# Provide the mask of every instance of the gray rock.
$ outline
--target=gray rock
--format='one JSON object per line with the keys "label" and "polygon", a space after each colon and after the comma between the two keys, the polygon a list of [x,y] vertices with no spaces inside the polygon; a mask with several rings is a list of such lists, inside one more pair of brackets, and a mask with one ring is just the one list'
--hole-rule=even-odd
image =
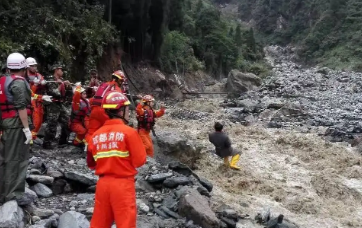
{"label": "gray rock", "polygon": [[48,218],[53,215],[55,214],[53,210],[45,209],[36,208],[33,212],[33,215],[36,216],[40,217],[41,219]]}
{"label": "gray rock", "polygon": [[211,209],[207,200],[202,196],[194,189],[187,188],[187,189],[181,196],[179,204],[179,214],[189,219],[194,221],[194,223],[199,225],[203,227],[214,228],[219,228],[219,221],[215,214]]}
{"label": "gray rock", "polygon": [[29,228],[51,228],[51,223],[48,223],[50,222],[46,220],[42,220],[38,222],[33,225],[29,226]]}
{"label": "gray rock", "polygon": [[49,171],[48,169],[47,175],[48,175],[54,178],[59,178],[64,177],[63,173],[62,173],[59,171],[53,170]]}
{"label": "gray rock", "polygon": [[175,188],[180,185],[187,185],[191,182],[190,181],[187,177],[172,177],[167,179],[163,182],[163,184],[164,186],[170,188]]}
{"label": "gray rock", "polygon": [[174,171],[175,171],[181,174],[187,176],[189,176],[194,173],[193,172],[188,166],[182,163],[177,161],[173,161],[168,164],[168,167]]}
{"label": "gray rock", "polygon": [[227,91],[234,94],[238,95],[245,92],[256,89],[262,84],[262,80],[258,77],[255,75],[251,73],[243,73],[237,70],[231,70],[228,76],[226,87]]}
{"label": "gray rock", "polygon": [[28,160],[30,161],[29,168],[32,169],[36,169],[40,171],[41,173],[45,173],[47,170],[47,168],[45,164],[41,158],[35,157],[33,157]]}
{"label": "gray rock", "polygon": [[142,211],[145,212],[147,214],[150,210],[149,206],[147,206],[147,205],[143,200],[137,199],[136,202],[137,206],[141,212]]}
{"label": "gray rock", "polygon": [[96,192],[96,185],[92,185],[94,186],[91,186],[87,188],[87,192],[94,193]]}
{"label": "gray rock", "polygon": [[317,68],[316,72],[319,73],[323,74],[324,75],[328,75],[330,71],[330,69],[326,67],[320,67],[322,68]]}
{"label": "gray rock", "polygon": [[146,181],[142,180],[143,179],[138,179],[136,182],[136,191],[139,192],[137,191],[150,192],[154,192],[156,191],[153,186]]}
{"label": "gray rock", "polygon": [[27,205],[32,203],[36,200],[37,200],[38,197],[36,193],[28,188],[25,188],[25,190],[24,194],[16,198],[16,200],[18,204],[18,205],[22,206]]}
{"label": "gray rock", "polygon": [[54,212],[59,215],[63,214],[63,211],[59,209],[55,209]]}
{"label": "gray rock", "polygon": [[41,220],[41,218],[37,216],[32,216],[32,222],[35,223]]}
{"label": "gray rock", "polygon": [[28,228],[45,228],[58,227],[58,225],[57,220],[59,219],[59,215],[55,214],[53,215],[49,218],[44,220],[41,220],[37,222],[33,225]]}
{"label": "gray rock", "polygon": [[209,192],[211,192],[213,188],[213,184],[209,181],[207,179],[200,177],[198,179],[202,186],[206,188]]}
{"label": "gray rock", "polygon": [[141,215],[137,217],[137,223],[136,227],[139,228],[148,228],[161,227],[165,227],[159,225],[162,224],[162,220],[156,216],[148,217],[150,216],[143,216]]}
{"label": "gray rock", "polygon": [[86,218],[86,216],[80,213],[73,211],[69,211],[60,216],[59,221],[58,228],[88,228],[90,227],[90,223],[89,222]]}
{"label": "gray rock", "polygon": [[178,207],[178,202],[173,196],[169,196],[165,198],[164,197],[162,204],[164,206],[173,211],[176,211]]}
{"label": "gray rock", "polygon": [[86,166],[87,164],[85,159],[81,159],[77,161],[77,165],[82,166]]}
{"label": "gray rock", "polygon": [[4,205],[0,206],[0,228],[21,228],[25,227],[25,225],[23,221],[24,219],[24,213],[22,209],[20,208],[15,200],[13,200],[5,203]]}
{"label": "gray rock", "polygon": [[52,190],[45,185],[40,183],[38,183],[30,188],[40,197],[42,197],[46,198],[52,196],[53,193]]}
{"label": "gray rock", "polygon": [[160,182],[164,181],[165,179],[170,177],[174,175],[171,173],[159,173],[161,174],[157,174],[151,175],[148,179],[147,177],[147,181],[151,183]]}
{"label": "gray rock", "polygon": [[156,154],[156,158],[162,161],[169,162],[175,159],[185,164],[191,168],[191,169],[195,167],[196,161],[201,158],[201,147],[196,145],[193,141],[187,139],[186,135],[170,130],[166,130],[162,129],[157,132],[158,136],[157,144],[155,144],[155,148],[160,152]]}
{"label": "gray rock", "polygon": [[158,215],[164,219],[168,219],[169,217],[164,211],[157,208],[154,208],[154,212]]}
{"label": "gray rock", "polygon": [[236,101],[237,107],[240,107],[244,108],[244,112],[250,113],[254,112],[254,109],[255,111],[257,104],[258,106],[258,102],[254,100],[250,99],[246,99],[242,100],[238,100]]}
{"label": "gray rock", "polygon": [[94,207],[89,207],[91,208],[87,208],[85,212],[87,214],[92,215],[94,211]]}
{"label": "gray rock", "polygon": [[160,209],[166,213],[168,215],[173,218],[177,219],[181,219],[181,217],[176,213],[172,211],[166,207],[165,206],[161,206]]}
{"label": "gray rock", "polygon": [[220,219],[220,220],[228,226],[225,227],[234,227],[232,228],[236,227],[236,222],[238,222],[232,219],[221,216]]}
{"label": "gray rock", "polygon": [[67,182],[63,179],[56,179],[53,184],[52,187],[53,194],[56,195],[62,194],[65,190],[64,191],[66,184],[67,186]]}
{"label": "gray rock", "polygon": [[197,189],[197,190],[200,194],[205,196],[210,197],[210,193],[209,192],[206,188],[202,186],[198,186]]}
{"label": "gray rock", "polygon": [[95,198],[95,194],[83,193],[85,194],[78,194],[77,197],[78,199],[83,200],[92,200],[92,202]]}
{"label": "gray rock", "polygon": [[37,169],[31,169],[30,172],[30,174],[39,175],[41,174],[41,171]]}
{"label": "gray rock", "polygon": [[28,179],[33,182],[37,183],[41,183],[47,185],[51,185],[53,183],[54,179],[55,178],[47,176],[39,175],[28,175],[30,176],[26,179]]}
{"label": "gray rock", "polygon": [[83,174],[76,171],[68,171],[64,173],[65,177],[70,180],[78,182],[88,186],[91,186],[96,184],[98,179],[96,176],[89,175],[87,174]]}

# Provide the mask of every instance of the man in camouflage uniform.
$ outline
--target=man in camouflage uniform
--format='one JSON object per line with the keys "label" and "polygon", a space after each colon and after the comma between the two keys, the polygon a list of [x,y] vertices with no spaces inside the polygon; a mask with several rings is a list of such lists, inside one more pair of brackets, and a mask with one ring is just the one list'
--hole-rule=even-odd
{"label": "man in camouflage uniform", "polygon": [[45,131],[45,135],[43,145],[43,149],[52,149],[51,140],[54,140],[56,135],[58,122],[61,126],[61,133],[58,144],[63,145],[67,144],[67,137],[70,132],[69,127],[69,115],[65,106],[64,103],[66,99],[66,87],[70,85],[69,81],[63,81],[62,79],[63,73],[61,65],[58,64],[51,67],[54,72],[53,76],[54,80],[53,82],[47,82],[47,94],[52,96],[52,102],[48,103],[44,102],[45,107],[47,115],[46,120],[47,125]]}
{"label": "man in camouflage uniform", "polygon": [[15,199],[21,198],[25,190],[25,181],[28,165],[30,145],[32,138],[31,131],[32,127],[31,114],[31,93],[30,86],[24,78],[25,75],[26,63],[25,57],[19,53],[13,53],[8,56],[7,61],[8,74],[0,78],[0,127],[4,133],[1,138],[0,159],[0,204]]}

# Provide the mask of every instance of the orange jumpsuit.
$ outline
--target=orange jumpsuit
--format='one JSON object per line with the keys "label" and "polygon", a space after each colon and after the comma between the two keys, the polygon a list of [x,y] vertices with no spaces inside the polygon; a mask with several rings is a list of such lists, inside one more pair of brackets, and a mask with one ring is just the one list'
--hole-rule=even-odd
{"label": "orange jumpsuit", "polygon": [[85,142],[84,138],[87,132],[88,127],[89,123],[89,119],[88,116],[90,112],[90,105],[88,100],[81,97],[80,88],[79,89],[77,88],[75,92],[73,97],[72,106],[71,121],[70,128],[76,135],[75,140],[74,138],[73,144],[77,146]]}
{"label": "orange jumpsuit", "polygon": [[32,116],[34,128],[32,132],[33,138],[34,139],[36,139],[38,131],[39,131],[43,122],[44,110],[43,108],[42,97],[45,93],[45,86],[44,86],[40,84],[37,85],[33,82],[35,78],[39,79],[39,81],[45,80],[41,74],[37,73],[36,75],[28,75],[29,82],[32,93],[31,95],[32,99],[32,107],[33,109]]}
{"label": "orange jumpsuit", "polygon": [[[138,131],[140,136],[146,149],[147,155],[151,157],[154,157],[154,150],[152,140],[150,134],[150,133],[152,126],[144,126],[138,119],[138,126],[139,124]],[[145,110],[152,115],[152,117],[150,121],[145,121],[149,124],[151,124],[151,122],[154,122],[154,118],[158,118],[164,115],[165,111],[164,107],[157,111],[153,111],[148,105],[142,105],[142,103],[139,103],[136,108],[137,116],[139,117],[143,117],[141,118],[142,120],[145,113]]]}
{"label": "orange jumpsuit", "polygon": [[94,213],[91,221],[90,228],[110,228],[114,220],[118,228],[136,228],[137,209],[136,204],[135,179],[134,178],[137,173],[137,168],[146,163],[146,152],[141,140],[136,130],[124,124],[121,119],[110,119],[105,122],[103,126],[95,132],[88,148],[91,153],[96,164],[95,174],[99,176],[96,188]]}
{"label": "orange jumpsuit", "polygon": [[[101,127],[105,122],[105,121],[109,119],[108,115],[105,112],[103,108],[99,105],[92,105],[92,102],[94,98],[92,98],[90,102],[91,106],[91,112],[89,116],[89,122],[88,131],[85,137],[86,142],[89,144],[90,139],[91,140],[93,133]],[[115,89],[113,90],[119,91],[123,93],[122,89],[120,87],[119,88],[115,82],[106,82],[109,84],[113,84],[115,85]]]}

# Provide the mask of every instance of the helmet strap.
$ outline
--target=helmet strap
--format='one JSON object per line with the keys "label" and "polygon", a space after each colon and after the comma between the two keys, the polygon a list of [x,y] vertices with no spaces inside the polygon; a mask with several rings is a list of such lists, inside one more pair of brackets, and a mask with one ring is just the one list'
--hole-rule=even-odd
{"label": "helmet strap", "polygon": [[[127,119],[126,121],[125,114],[126,107],[124,106],[117,110],[117,114],[110,111],[107,112],[108,116],[111,118],[119,118],[123,120],[125,124],[128,124],[129,122]],[[122,116],[118,114],[121,109],[123,109],[123,116]]]}

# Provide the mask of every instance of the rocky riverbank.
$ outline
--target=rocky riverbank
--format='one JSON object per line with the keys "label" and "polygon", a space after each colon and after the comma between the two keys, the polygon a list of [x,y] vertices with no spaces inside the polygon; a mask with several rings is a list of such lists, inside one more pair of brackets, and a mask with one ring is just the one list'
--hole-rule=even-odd
{"label": "rocky riverbank", "polygon": [[[306,69],[292,62],[294,53],[289,49],[269,46],[267,57],[274,67],[274,74],[262,82],[253,75],[243,75],[247,83],[240,81],[232,89],[246,89],[240,98],[225,99],[221,95],[203,96],[183,101],[167,101],[167,114],[156,122],[155,159],[148,159],[147,164],[140,169],[136,179],[138,216],[137,228],[170,227],[190,228],[203,227],[235,227],[239,228],[274,227],[278,218],[283,220],[284,227],[360,227],[362,214],[362,157],[345,143],[332,143],[319,136],[325,136],[332,141],[349,141],[359,134],[358,126],[360,109],[359,96],[362,91],[356,85],[361,82],[360,74],[333,71],[323,68]],[[26,194],[21,198],[7,203],[0,207],[0,228],[30,227],[35,228],[87,228],[93,212],[95,185],[98,178],[87,168],[84,153],[71,146],[46,151],[34,144],[29,162]],[[207,133],[211,131],[215,120],[223,122],[235,148],[243,152],[240,161],[241,171],[235,171],[224,167],[221,160],[213,154],[213,147],[208,141]],[[230,84],[230,80],[205,87],[205,91],[221,91]]]}
{"label": "rocky riverbank", "polygon": [[[137,201],[138,215],[137,228],[172,227],[188,228],[209,227],[236,227],[239,221],[255,222],[250,216],[245,214],[240,214],[225,204],[219,204],[216,208],[211,208],[213,184],[195,173],[185,164],[174,160],[184,160],[186,155],[196,160],[199,158],[200,150],[185,140],[178,134],[168,134],[171,132],[163,131],[157,141],[162,148],[158,150],[158,156],[168,157],[172,160],[166,166],[148,157],[147,163],[139,169],[136,178]],[[0,207],[0,228],[18,228],[22,227],[37,228],[48,228],[52,227],[65,228],[88,228],[94,207],[94,195],[96,184],[98,178],[87,168],[83,152],[71,146],[57,150],[45,151],[34,146],[29,164],[26,193],[22,198],[8,202]],[[194,161],[185,160],[185,162],[192,165]]]}
{"label": "rocky riverbank", "polygon": [[292,48],[284,48],[276,46],[265,47],[267,61],[273,66],[272,75],[264,79],[260,88],[251,92],[245,92],[242,96],[237,99],[225,101],[224,106],[231,107],[232,120],[238,122],[248,125],[258,121],[264,123],[266,127],[297,129],[303,132],[317,132],[333,142],[340,142],[344,141],[351,142],[362,133],[362,73],[337,71],[326,68],[314,67],[310,68],[306,68],[294,62],[295,56]]}

